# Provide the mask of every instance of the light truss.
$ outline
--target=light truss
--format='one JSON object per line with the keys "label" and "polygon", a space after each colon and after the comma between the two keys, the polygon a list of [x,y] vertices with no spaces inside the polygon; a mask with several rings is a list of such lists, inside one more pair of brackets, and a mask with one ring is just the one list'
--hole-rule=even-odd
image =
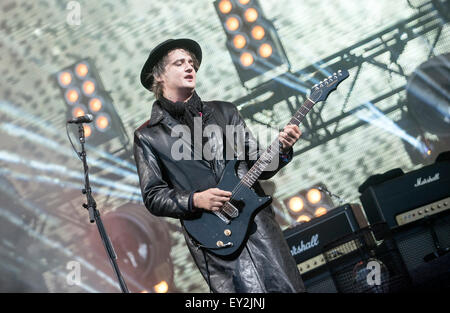
{"label": "light truss", "polygon": [[[306,98],[306,93],[298,90],[308,90],[318,81],[339,69],[355,69],[354,73],[350,78],[352,82],[343,102],[338,116],[325,120],[321,114],[326,104],[319,102],[304,120],[302,141],[307,143],[295,151],[295,155],[300,154],[327,142],[366,124],[364,121],[356,121],[343,127],[339,125],[347,118],[366,107],[363,103],[352,109],[345,111],[349,99],[357,82],[363,65],[370,64],[391,75],[398,75],[406,80],[407,76],[402,68],[397,62],[405,47],[408,42],[430,32],[435,31],[435,35],[428,54],[431,58],[434,49],[441,36],[442,29],[448,21],[448,16],[439,9],[441,2],[433,0],[417,7],[418,13],[363,40],[302,69],[294,73],[285,73],[251,90],[249,94],[234,101],[244,118],[248,119],[253,122],[271,127],[275,124],[278,125],[277,121],[265,122],[254,116],[262,110],[272,110],[276,104],[285,101],[292,114]],[[373,105],[393,96],[405,91],[405,84],[386,92],[369,101]],[[406,103],[399,101],[393,101],[391,106],[379,110],[385,115],[399,109],[405,110]],[[376,60],[377,57],[389,52],[391,64],[395,64],[398,68],[394,69],[387,64]],[[256,99],[268,94],[262,102]],[[295,103],[291,103],[294,96]],[[314,76],[318,73],[320,77]]]}

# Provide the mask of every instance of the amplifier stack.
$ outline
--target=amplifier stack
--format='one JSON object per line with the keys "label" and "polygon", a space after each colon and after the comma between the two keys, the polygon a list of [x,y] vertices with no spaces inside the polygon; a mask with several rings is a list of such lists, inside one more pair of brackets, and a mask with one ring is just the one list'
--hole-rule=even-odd
{"label": "amplifier stack", "polygon": [[[448,158],[405,174],[399,169],[392,170],[383,174],[371,176],[358,188],[361,194],[360,199],[364,210],[357,204],[347,204],[331,210],[325,215],[295,226],[283,232],[304,281],[307,292],[391,292],[407,290],[426,290],[444,288],[450,288],[450,203],[450,162]],[[371,289],[365,284],[365,279],[358,280],[358,273],[367,276],[365,265],[374,260],[384,268],[384,281],[386,288]],[[398,283],[395,287],[393,282]]]}
{"label": "amplifier stack", "polygon": [[[363,227],[367,226],[367,223],[363,216],[360,206],[355,204],[347,204],[329,211],[327,214],[314,219],[309,222],[300,224],[283,232],[292,254],[298,265],[299,270],[302,276],[307,292],[313,293],[318,292],[334,293],[338,291],[336,285],[330,272],[326,265],[326,259],[323,253],[325,246],[337,239],[353,233]],[[342,256],[344,251],[350,253],[355,251],[356,247],[349,243],[348,247],[336,247],[336,255]]]}
{"label": "amplifier stack", "polygon": [[[400,174],[396,177],[383,181],[383,175],[377,175],[370,178],[360,187],[361,199],[369,223],[385,222],[391,231],[413,282],[416,288],[441,288],[450,287],[450,219],[450,160],[444,160],[405,174]],[[383,235],[375,234],[378,240],[382,240]]]}

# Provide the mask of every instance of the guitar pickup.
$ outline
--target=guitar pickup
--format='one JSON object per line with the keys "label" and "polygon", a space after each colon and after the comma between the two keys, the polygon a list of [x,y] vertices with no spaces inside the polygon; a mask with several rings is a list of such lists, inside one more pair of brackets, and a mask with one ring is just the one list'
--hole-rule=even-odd
{"label": "guitar pickup", "polygon": [[235,218],[239,215],[239,211],[238,210],[231,202],[226,202],[221,209],[221,211],[226,213],[230,218]]}
{"label": "guitar pickup", "polygon": [[230,224],[231,221],[224,215],[221,213],[217,211],[213,211],[213,213],[217,216],[223,221],[227,224]]}

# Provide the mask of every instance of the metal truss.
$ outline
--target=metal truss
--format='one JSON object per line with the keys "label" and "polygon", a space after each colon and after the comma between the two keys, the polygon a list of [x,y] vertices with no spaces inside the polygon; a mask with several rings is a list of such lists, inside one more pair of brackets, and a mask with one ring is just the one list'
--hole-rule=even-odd
{"label": "metal truss", "polygon": [[[433,51],[441,35],[442,28],[449,20],[448,13],[445,9],[447,1],[432,0],[417,7],[418,13],[361,41],[295,73],[285,73],[252,89],[249,94],[234,101],[244,118],[257,123],[269,126],[269,124],[258,119],[255,114],[261,112],[261,107],[265,110],[273,110],[275,104],[285,101],[293,114],[306,98],[306,93],[298,90],[308,90],[318,81],[336,71],[343,68],[349,70],[355,68],[350,88],[346,95],[338,116],[324,121],[321,113],[326,103],[318,103],[303,122],[303,129],[302,141],[307,143],[295,151],[296,155],[305,152],[366,124],[366,121],[358,121],[340,128],[344,119],[367,106],[362,104],[350,110],[345,110],[363,65],[370,64],[381,69],[390,75],[397,75],[407,79],[403,69],[397,62],[407,43],[412,40],[432,31],[436,31],[433,42],[430,46],[429,58],[433,55]],[[405,86],[401,86],[380,95],[369,101],[374,105],[405,90]],[[406,104],[401,101],[395,101],[394,105],[379,111],[386,115],[398,109],[405,109]],[[389,65],[376,60],[376,57],[385,53],[390,53],[390,63],[396,65],[394,69]],[[265,97],[265,100],[258,101],[258,97]],[[293,96],[296,103],[292,103]]]}

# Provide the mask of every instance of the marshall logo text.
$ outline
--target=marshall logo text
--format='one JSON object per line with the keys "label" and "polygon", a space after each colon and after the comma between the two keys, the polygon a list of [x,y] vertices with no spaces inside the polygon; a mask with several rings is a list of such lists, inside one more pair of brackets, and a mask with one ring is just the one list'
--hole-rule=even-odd
{"label": "marshall logo text", "polygon": [[418,187],[440,179],[439,174],[440,173],[436,173],[433,177],[429,176],[429,177],[425,179],[421,177],[417,178],[417,181],[414,187]]}
{"label": "marshall logo text", "polygon": [[302,239],[301,243],[300,241],[300,244],[292,246],[291,250],[291,254],[294,256],[299,254],[314,247],[319,245],[319,236],[320,235],[316,234],[312,236],[310,241],[305,244]]}

